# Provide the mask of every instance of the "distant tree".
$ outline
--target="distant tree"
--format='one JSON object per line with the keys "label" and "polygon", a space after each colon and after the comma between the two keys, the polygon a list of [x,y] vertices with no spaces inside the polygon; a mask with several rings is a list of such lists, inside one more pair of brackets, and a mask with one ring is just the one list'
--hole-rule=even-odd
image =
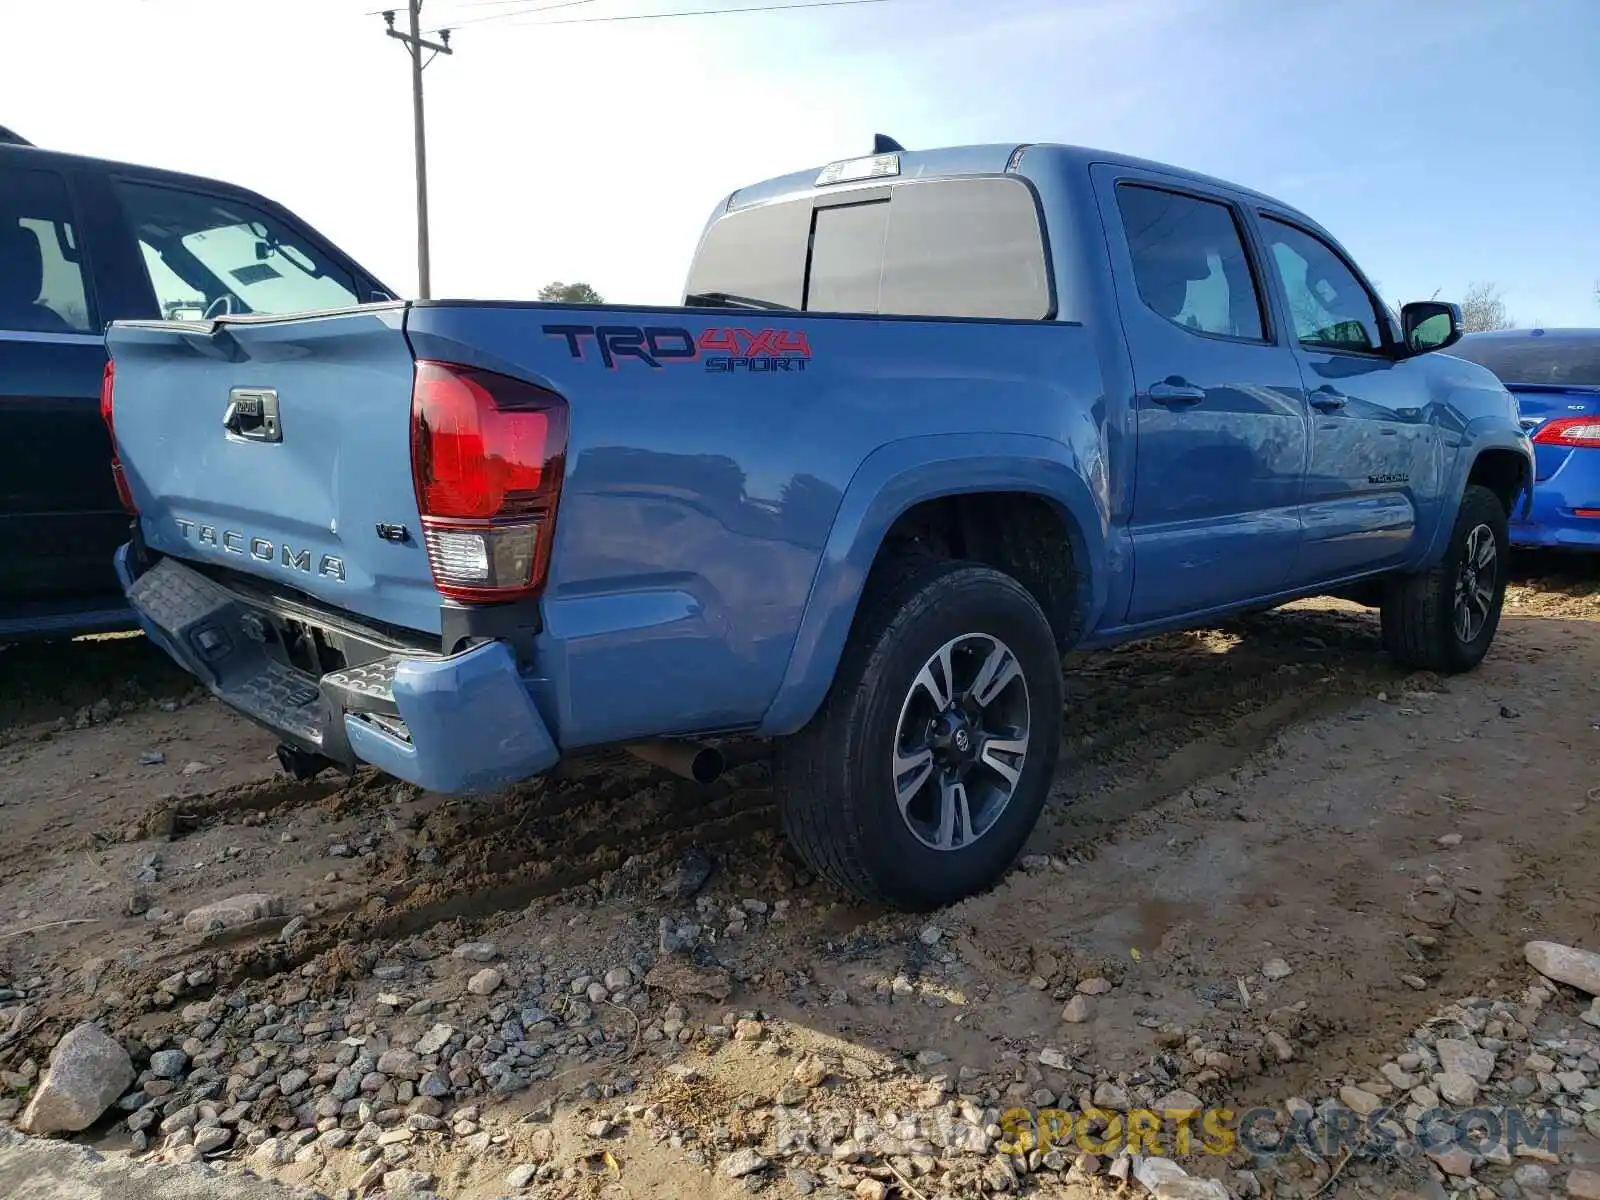
{"label": "distant tree", "polygon": [[537,295],[540,301],[579,304],[599,304],[604,302],[600,294],[588,283],[578,282],[568,284],[558,281],[543,286]]}
{"label": "distant tree", "polygon": [[1492,281],[1469,284],[1460,304],[1465,331],[1474,332],[1516,328],[1516,321],[1509,316],[1499,286]]}

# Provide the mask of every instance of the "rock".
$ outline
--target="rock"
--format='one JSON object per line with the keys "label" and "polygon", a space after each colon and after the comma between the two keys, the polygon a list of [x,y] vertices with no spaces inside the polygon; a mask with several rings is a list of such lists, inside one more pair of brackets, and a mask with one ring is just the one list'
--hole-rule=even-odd
{"label": "rock", "polygon": [[1566,1092],[1576,1095],[1585,1091],[1588,1086],[1588,1082],[1584,1074],[1579,1071],[1565,1071],[1556,1073],[1555,1077],[1557,1081]]}
{"label": "rock", "polygon": [[786,1173],[786,1179],[791,1189],[800,1196],[807,1196],[816,1190],[817,1182],[817,1177],[810,1172],[799,1168],[790,1168]]}
{"label": "rock", "polygon": [[1447,1071],[1435,1076],[1434,1084],[1438,1093],[1446,1103],[1461,1108],[1469,1107],[1476,1101],[1478,1093],[1478,1084],[1470,1075],[1459,1071]]}
{"label": "rock", "polygon": [[89,1127],[127,1090],[136,1077],[132,1062],[120,1043],[94,1025],[85,1023],[68,1032],[55,1046],[49,1066],[17,1126],[24,1132],[36,1134],[80,1131]]}
{"label": "rock", "polygon": [[435,1024],[429,1031],[421,1036],[414,1045],[414,1049],[417,1054],[425,1057],[437,1054],[455,1034],[454,1028],[446,1024]]}
{"label": "rock", "polygon": [[603,978],[604,987],[611,993],[631,987],[633,980],[632,972],[626,967],[616,967],[606,972]]}
{"label": "rock", "polygon": [[1151,1156],[1145,1157],[1141,1156],[1135,1160],[1133,1168],[1133,1177],[1149,1191],[1153,1193],[1164,1183],[1187,1179],[1187,1174],[1175,1161],[1163,1157]]}
{"label": "rock", "polygon": [[682,854],[675,872],[664,881],[659,893],[663,899],[682,901],[691,900],[705,885],[714,870],[714,861],[706,852],[698,847],[692,847]]}
{"label": "rock", "polygon": [[1407,908],[1413,918],[1431,927],[1442,928],[1449,925],[1453,915],[1456,897],[1447,889],[1437,886],[1427,886],[1408,897]]}
{"label": "rock", "polygon": [[160,765],[166,763],[166,756],[163,751],[155,750],[148,750],[141,753],[139,757],[139,764],[147,766]]}
{"label": "rock", "polygon": [[1295,1055],[1293,1046],[1283,1034],[1275,1030],[1267,1033],[1265,1042],[1278,1062],[1287,1063],[1293,1060]]}
{"label": "rock", "polygon": [[295,1153],[295,1147],[285,1139],[269,1138],[256,1147],[250,1156],[251,1161],[258,1165],[269,1167],[283,1165],[292,1161]]}
{"label": "rock", "polygon": [[1344,1086],[1339,1089],[1339,1100],[1348,1108],[1364,1118],[1384,1106],[1379,1097],[1361,1088],[1352,1086]]}
{"label": "rock", "polygon": [[1187,1176],[1180,1180],[1172,1180],[1164,1183],[1157,1188],[1154,1194],[1155,1200],[1232,1200],[1226,1186],[1218,1181]]}
{"label": "rock", "polygon": [[1191,1092],[1181,1089],[1177,1089],[1162,1096],[1153,1103],[1153,1111],[1159,1114],[1171,1112],[1203,1112],[1204,1106],[1201,1100]]}
{"label": "rock", "polygon": [[211,769],[209,764],[197,761],[191,761],[183,767],[181,773],[183,776],[190,777],[205,773]]}
{"label": "rock", "polygon": [[703,996],[718,1002],[724,1000],[732,993],[731,974],[723,968],[702,968],[678,959],[669,959],[656,963],[646,976],[645,982],[648,987],[664,991],[675,997],[690,996]]}
{"label": "rock", "polygon": [[467,991],[473,995],[482,997],[490,995],[500,987],[503,980],[501,972],[493,968],[486,968],[472,975],[467,985]]}
{"label": "rock", "polygon": [[386,1051],[378,1057],[375,1069],[382,1074],[390,1076],[409,1077],[414,1074],[418,1066],[419,1056],[415,1051],[398,1048],[394,1048]]}
{"label": "rock", "polygon": [[1447,1174],[1459,1178],[1467,1178],[1471,1173],[1473,1161],[1473,1154],[1462,1146],[1452,1144],[1427,1151],[1427,1156]]}
{"label": "rock", "polygon": [[1542,1166],[1530,1163],[1518,1167],[1512,1172],[1512,1177],[1519,1187],[1531,1192],[1543,1192],[1548,1190],[1550,1181],[1549,1172]]}
{"label": "rock", "polygon": [[1575,1168],[1566,1177],[1565,1184],[1568,1195],[1575,1200],[1600,1200],[1600,1174],[1595,1171],[1582,1168]]}
{"label": "rock", "polygon": [[1107,1079],[1097,1086],[1092,1097],[1095,1107],[1106,1110],[1124,1112],[1131,1106],[1127,1092],[1120,1086]]}
{"label": "rock", "polygon": [[1063,1050],[1053,1047],[1046,1047],[1039,1052],[1038,1059],[1039,1064],[1052,1069],[1061,1070],[1069,1069],[1070,1063]]}
{"label": "rock", "polygon": [[150,1060],[150,1070],[157,1078],[165,1080],[175,1080],[181,1077],[188,1064],[188,1056],[180,1049],[168,1049],[152,1053]]}
{"label": "rock", "polygon": [[1440,1038],[1435,1047],[1443,1071],[1464,1073],[1480,1083],[1487,1082],[1493,1072],[1496,1059],[1494,1052],[1481,1048],[1477,1043],[1458,1039]]}
{"label": "rock", "polygon": [[430,1174],[412,1169],[399,1169],[386,1172],[381,1178],[384,1191],[395,1197],[432,1192],[435,1177]]}
{"label": "rock", "polygon": [[212,1153],[222,1149],[231,1141],[233,1135],[230,1130],[218,1127],[208,1127],[197,1132],[193,1145],[197,1152],[203,1155]]}
{"label": "rock", "polygon": [[1600,954],[1545,941],[1533,941],[1525,946],[1525,956],[1530,965],[1547,978],[1576,988],[1591,995],[1600,995]]}
{"label": "rock", "polygon": [[590,1138],[603,1139],[610,1137],[615,1131],[615,1125],[609,1120],[601,1118],[590,1122],[586,1128],[586,1133]]}
{"label": "rock", "polygon": [[797,1064],[793,1072],[794,1081],[808,1088],[820,1087],[827,1079],[829,1072],[826,1062],[816,1055],[808,1055]]}
{"label": "rock", "polygon": [[607,987],[602,982],[593,982],[588,985],[585,995],[590,1004],[599,1004],[607,1001],[609,994]]}
{"label": "rock", "polygon": [[266,894],[245,894],[192,909],[184,918],[183,925],[186,932],[203,934],[242,926],[282,914],[282,902],[278,897]]}
{"label": "rock", "polygon": [[1427,989],[1428,985],[1427,981],[1421,977],[1413,974],[1404,974],[1400,976],[1401,982],[1414,990],[1422,991]]}
{"label": "rock", "polygon": [[734,1025],[733,1040],[744,1042],[749,1041],[759,1041],[763,1037],[764,1028],[761,1022],[748,1019],[741,1019]]}
{"label": "rock", "polygon": [[937,945],[943,936],[943,931],[938,926],[929,924],[919,932],[919,939],[923,945],[930,947]]}
{"label": "rock", "polygon": [[507,1187],[513,1191],[520,1191],[528,1187],[538,1173],[537,1165],[523,1164],[514,1168],[505,1176],[504,1181]]}
{"label": "rock", "polygon": [[1097,996],[1109,993],[1112,989],[1112,984],[1104,978],[1098,977],[1091,977],[1077,982],[1076,991],[1081,994],[1091,996]]}
{"label": "rock", "polygon": [[1581,1013],[1581,1019],[1590,1026],[1600,1027],[1600,995],[1592,1001],[1590,1008]]}
{"label": "rock", "polygon": [[746,1147],[735,1151],[722,1162],[722,1172],[731,1178],[741,1178],[765,1170],[770,1163],[754,1149]]}
{"label": "rock", "polygon": [[1083,1023],[1089,1020],[1092,1014],[1092,1002],[1089,996],[1082,994],[1077,994],[1072,997],[1063,1008],[1061,1018],[1065,1023],[1078,1024]]}
{"label": "rock", "polygon": [[1263,977],[1270,981],[1276,981],[1286,978],[1293,973],[1293,969],[1283,958],[1273,958],[1264,963],[1261,970]]}
{"label": "rock", "polygon": [[1458,833],[1450,833],[1439,837],[1436,842],[1442,847],[1449,848],[1456,847],[1462,844],[1463,836]]}
{"label": "rock", "polygon": [[452,957],[460,961],[466,961],[482,963],[492,962],[499,954],[497,947],[493,943],[485,942],[471,942],[458,945],[452,950]]}
{"label": "rock", "polygon": [[886,1200],[888,1193],[888,1186],[878,1179],[866,1178],[859,1181],[855,1189],[854,1194],[858,1200]]}

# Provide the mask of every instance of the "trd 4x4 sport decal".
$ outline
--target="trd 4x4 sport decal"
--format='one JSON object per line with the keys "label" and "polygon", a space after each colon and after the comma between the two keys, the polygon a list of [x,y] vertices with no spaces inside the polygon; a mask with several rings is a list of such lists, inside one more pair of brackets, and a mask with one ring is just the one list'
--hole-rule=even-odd
{"label": "trd 4x4 sport decal", "polygon": [[545,325],[542,330],[547,336],[563,338],[572,357],[583,361],[590,343],[597,349],[602,364],[613,371],[622,360],[633,359],[655,369],[678,362],[701,362],[710,373],[752,372],[757,373],[804,371],[813,355],[805,331],[768,328],[756,330],[730,327],[712,327],[696,336],[682,327]]}

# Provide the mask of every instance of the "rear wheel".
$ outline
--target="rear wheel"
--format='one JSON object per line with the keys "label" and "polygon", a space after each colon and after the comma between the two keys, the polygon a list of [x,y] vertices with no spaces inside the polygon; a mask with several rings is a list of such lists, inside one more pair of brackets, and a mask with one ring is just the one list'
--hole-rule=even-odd
{"label": "rear wheel", "polygon": [[1495,493],[1480,485],[1467,486],[1444,558],[1430,570],[1391,581],[1381,608],[1384,648],[1403,666],[1449,674],[1471,670],[1481,662],[1493,640],[1501,613],[1507,577],[1509,546],[1506,512]]}
{"label": "rear wheel", "polygon": [[776,748],[777,785],[785,832],[795,849],[818,874],[870,901],[913,910],[932,909],[993,885],[1014,861],[1042,809],[1058,753],[1062,690],[1059,658],[1050,626],[1036,601],[1016,580],[990,568],[964,562],[919,557],[895,562],[871,580],[828,698],[809,724]]}

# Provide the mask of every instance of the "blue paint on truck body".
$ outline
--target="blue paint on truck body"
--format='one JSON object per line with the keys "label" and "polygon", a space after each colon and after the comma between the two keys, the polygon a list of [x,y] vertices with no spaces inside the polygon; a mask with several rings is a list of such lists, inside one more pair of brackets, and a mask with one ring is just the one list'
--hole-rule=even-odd
{"label": "blue paint on truck body", "polygon": [[[357,712],[316,748],[442,790],[486,790],[547,768],[561,752],[661,735],[795,731],[819,708],[837,669],[867,576],[894,521],[922,502],[969,493],[1024,493],[1058,516],[1077,576],[1072,627],[1079,646],[1103,645],[1437,561],[1473,464],[1492,451],[1532,463],[1509,396],[1488,371],[1445,355],[1341,354],[1302,346],[1282,283],[1266,267],[1262,223],[1283,220],[1338,246],[1307,218],[1259,194],[1169,167],[1078,148],[1010,145],[901,154],[895,187],[951,178],[1020,177],[1032,191],[1044,227],[1051,313],[1046,319],[934,318],[710,307],[662,308],[452,301],[399,304],[294,318],[112,327],[118,445],[141,517],[138,557],[303,600],[307,620],[357,624],[396,661],[391,696],[411,737]],[[439,598],[421,541],[375,538],[377,523],[420,528],[410,455],[412,362],[423,358],[493,371],[556,392],[569,403],[570,429],[547,581],[539,599],[487,615]],[[1237,225],[1261,299],[1259,338],[1204,336],[1145,304],[1117,204],[1126,183],[1221,204]],[[230,387],[275,386],[282,411],[282,445],[230,442],[219,426]],[[804,339],[804,363],[724,371],[709,360],[734,330]],[[836,199],[811,171],[740,190],[719,206],[710,224],[767,205]],[[606,330],[633,330],[656,363],[608,348]],[[1151,397],[1176,381],[1198,398],[1177,403]],[[1396,341],[1399,325],[1384,309],[1373,323]]]}

